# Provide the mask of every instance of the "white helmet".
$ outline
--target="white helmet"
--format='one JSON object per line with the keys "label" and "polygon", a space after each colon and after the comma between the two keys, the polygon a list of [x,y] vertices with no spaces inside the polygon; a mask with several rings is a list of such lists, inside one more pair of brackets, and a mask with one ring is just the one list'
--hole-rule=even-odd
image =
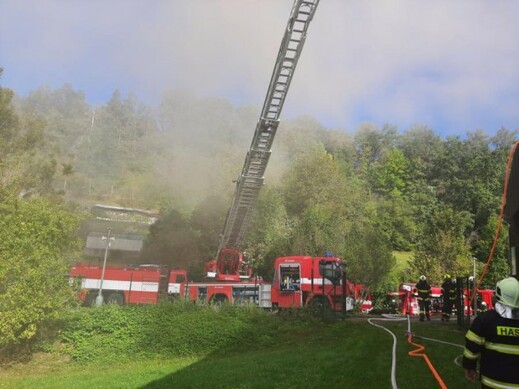
{"label": "white helmet", "polygon": [[519,282],[515,277],[510,277],[502,280],[497,283],[496,288],[496,300],[509,307],[514,308],[519,308]]}
{"label": "white helmet", "polygon": [[422,275],[418,278],[422,281],[425,281],[427,279],[425,275]]}

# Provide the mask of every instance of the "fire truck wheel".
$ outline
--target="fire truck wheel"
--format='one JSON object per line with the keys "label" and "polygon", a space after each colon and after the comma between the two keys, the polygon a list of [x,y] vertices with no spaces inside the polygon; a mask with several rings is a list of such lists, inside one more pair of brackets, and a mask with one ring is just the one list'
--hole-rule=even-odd
{"label": "fire truck wheel", "polygon": [[112,304],[123,305],[124,303],[124,296],[120,293],[116,292],[112,292],[114,293],[109,294],[106,300],[107,305],[108,304]]}

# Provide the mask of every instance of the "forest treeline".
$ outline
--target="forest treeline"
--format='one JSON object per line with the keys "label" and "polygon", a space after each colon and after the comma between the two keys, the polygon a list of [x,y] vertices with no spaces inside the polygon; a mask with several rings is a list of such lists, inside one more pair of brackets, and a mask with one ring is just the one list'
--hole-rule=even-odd
{"label": "forest treeline", "polygon": [[[89,105],[83,92],[66,85],[60,88],[41,87],[22,97],[7,88],[0,88],[0,188],[2,221],[8,220],[7,215],[28,228],[3,222],[0,239],[0,316],[11,289],[14,262],[27,287],[30,281],[23,271],[41,263],[42,274],[36,275],[41,289],[46,276],[54,277],[80,255],[76,225],[87,216],[88,207],[97,203],[152,210],[160,214],[160,220],[150,227],[142,255],[142,261],[168,264],[188,269],[194,279],[202,276],[203,263],[215,255],[228,208],[259,116],[260,106],[235,106],[222,98],[201,98],[180,90],[166,91],[159,106],[151,109],[132,95],[124,96],[116,90],[108,103],[100,106]],[[420,274],[427,274],[433,282],[438,282],[444,274],[470,275],[475,257],[479,269],[486,262],[497,225],[508,152],[517,139],[517,130],[501,128],[492,137],[479,130],[457,136],[442,137],[423,124],[402,130],[390,124],[379,126],[367,122],[353,132],[326,128],[313,118],[302,116],[294,120],[281,120],[260,198],[244,247],[258,274],[270,280],[273,261],[277,256],[295,254],[322,255],[326,250],[345,259],[350,279],[374,287],[416,278]],[[497,248],[485,283],[490,286],[498,277],[508,274],[506,229]],[[411,258],[408,266],[394,273],[396,251],[408,252]],[[45,237],[48,245],[16,244],[12,242],[30,242],[35,236]],[[44,264],[48,253],[55,265]],[[31,331],[20,323],[20,331]]]}

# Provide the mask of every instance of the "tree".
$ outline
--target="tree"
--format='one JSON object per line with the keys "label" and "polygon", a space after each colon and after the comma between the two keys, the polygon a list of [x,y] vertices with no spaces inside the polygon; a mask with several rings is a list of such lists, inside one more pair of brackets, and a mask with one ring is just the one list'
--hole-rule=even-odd
{"label": "tree", "polygon": [[396,148],[387,151],[385,155],[380,159],[373,163],[371,175],[372,186],[374,190],[382,194],[394,193],[405,194],[411,177],[410,168],[410,164],[402,151]]}
{"label": "tree", "polygon": [[53,192],[52,183],[56,170],[57,163],[53,154],[46,146],[44,135],[44,122],[37,117],[27,116],[19,116],[15,111],[12,101],[14,94],[10,89],[0,88],[0,196],[14,195],[24,197],[36,194],[48,194]]}
{"label": "tree", "polygon": [[[8,152],[13,140],[14,140],[17,135],[17,131],[19,123],[18,118],[13,109],[12,104],[12,100],[14,95],[14,91],[4,88],[0,88],[0,158],[3,158],[6,152]],[[3,72],[3,68],[0,67],[0,78]]]}
{"label": "tree", "polygon": [[353,176],[346,175],[350,170],[343,168],[343,162],[336,159],[321,146],[300,155],[292,164],[283,181],[283,189],[285,207],[292,226],[292,244],[291,251],[313,255],[323,255],[326,250],[337,252],[337,248],[342,246],[343,241],[356,215],[362,215],[362,194],[358,187],[358,180]]}
{"label": "tree", "polygon": [[288,217],[284,202],[283,195],[280,189],[275,187],[265,187],[260,193],[257,206],[252,221],[247,233],[245,245],[246,250],[253,262],[252,264],[255,273],[267,279],[272,279],[273,265],[275,258],[286,255],[291,252],[292,230],[293,227]]}
{"label": "tree", "polygon": [[295,254],[322,255],[327,251],[345,259],[348,265],[351,279],[363,283],[369,288],[383,282],[395,263],[388,237],[380,227],[380,218],[377,212],[376,197],[367,195],[361,181],[353,175],[353,171],[345,161],[336,159],[320,147],[300,155],[286,174],[284,190],[286,208],[292,232],[291,234],[289,252]]}
{"label": "tree", "polygon": [[361,283],[368,288],[376,287],[385,281],[389,273],[396,263],[396,259],[393,255],[389,242],[379,231],[375,226],[368,223],[363,224],[356,224],[346,238],[346,246],[344,250],[343,258],[346,260],[348,275],[351,280]]}
{"label": "tree", "polygon": [[490,146],[490,139],[480,131],[467,134],[465,141],[458,137],[449,137],[444,143],[441,152],[437,154],[431,170],[427,173],[429,183],[435,188],[438,199],[442,202],[448,204],[457,211],[468,211],[474,215],[474,229],[477,230],[487,223],[488,218],[495,213],[496,208],[500,203],[500,197],[506,161],[499,149],[492,150]]}
{"label": "tree", "polygon": [[377,223],[381,231],[385,233],[389,238],[394,249],[401,250],[406,250],[410,249],[414,237],[415,225],[413,218],[413,208],[411,205],[409,194],[413,183],[409,161],[401,150],[395,147],[389,150],[378,160],[373,162],[369,178],[371,189],[379,196],[376,206],[379,209]]}
{"label": "tree", "polygon": [[32,198],[28,200],[22,200],[10,198],[3,201],[0,205],[0,348],[15,345],[31,339],[36,335],[45,321],[58,316],[60,312],[70,306],[73,300],[73,291],[68,284],[67,274],[70,269],[68,260],[78,247],[78,242],[75,236],[78,226],[79,218],[56,202],[42,198]]}
{"label": "tree", "polygon": [[447,206],[441,206],[431,210],[426,222],[422,227],[413,255],[411,266],[414,271],[413,277],[416,277],[421,274],[425,275],[433,282],[439,283],[442,279],[443,275],[447,273],[454,276],[470,274],[471,264],[472,264],[470,246],[465,234],[467,230],[472,224],[473,220],[469,212],[458,212]]}
{"label": "tree", "polygon": [[439,135],[435,134],[433,130],[425,126],[414,126],[409,129],[400,136],[398,140],[398,145],[410,163],[410,170],[411,176],[415,179],[423,178],[431,169],[435,163],[438,154],[442,149],[442,141]]}
{"label": "tree", "polygon": [[[506,277],[510,274],[510,270],[507,259],[508,255],[508,243],[507,239],[508,233],[508,227],[503,223],[493,254],[490,265],[484,278],[482,286],[493,289],[498,281]],[[473,243],[474,251],[474,256],[478,262],[478,275],[486,264],[490,256],[495,237],[498,220],[497,216],[493,215],[489,220],[488,224],[481,229],[475,238]]]}
{"label": "tree", "polygon": [[497,132],[490,140],[492,145],[497,149],[505,150],[509,150],[514,145],[518,138],[519,130],[511,131],[503,127],[501,127]]}
{"label": "tree", "polygon": [[392,149],[396,142],[397,136],[397,130],[395,126],[387,124],[381,129],[372,124],[365,124],[360,127],[355,136],[354,142],[358,153],[370,164],[380,159],[386,151]]}

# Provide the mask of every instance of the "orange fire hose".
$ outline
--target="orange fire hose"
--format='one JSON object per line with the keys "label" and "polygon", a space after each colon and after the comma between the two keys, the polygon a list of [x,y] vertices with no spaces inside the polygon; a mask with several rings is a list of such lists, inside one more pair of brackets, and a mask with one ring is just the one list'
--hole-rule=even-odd
{"label": "orange fire hose", "polygon": [[[492,260],[495,249],[497,245],[498,240],[502,225],[507,198],[507,194],[512,162],[514,154],[519,142],[516,142],[511,149],[508,157],[505,178],[504,187],[502,197],[501,208],[497,226],[492,247],[487,261],[485,266],[478,280],[475,290],[478,290],[484,278]],[[471,306],[476,295],[474,292],[471,298]]]}
{"label": "orange fire hose", "polygon": [[417,344],[412,341],[412,335],[413,334],[409,333],[407,338],[409,343],[418,348],[409,352],[408,355],[412,357],[420,357],[424,358],[424,359],[432,373],[442,389],[447,389],[447,387],[443,381],[441,377],[434,367],[432,363],[428,357],[423,351],[425,350],[425,346]]}

